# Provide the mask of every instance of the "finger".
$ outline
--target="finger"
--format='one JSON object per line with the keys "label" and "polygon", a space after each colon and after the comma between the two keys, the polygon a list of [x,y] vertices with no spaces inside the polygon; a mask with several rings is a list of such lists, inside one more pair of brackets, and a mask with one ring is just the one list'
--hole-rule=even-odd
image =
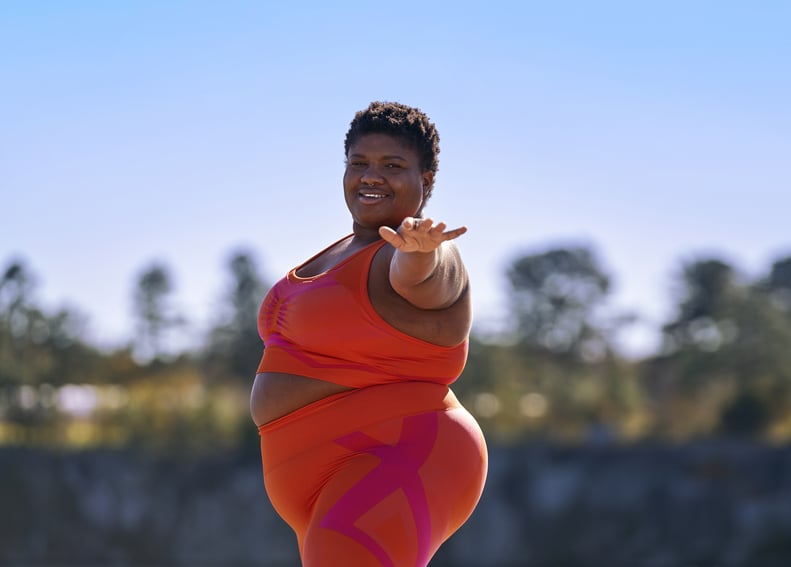
{"label": "finger", "polygon": [[433,219],[429,217],[415,220],[418,222],[417,227],[418,228],[426,232],[432,229],[433,223]]}
{"label": "finger", "polygon": [[432,229],[435,232],[439,232],[437,233],[443,234],[446,229],[447,228],[445,223],[443,222],[439,222],[439,223],[433,226]]}
{"label": "finger", "polygon": [[446,239],[451,240],[457,238],[462,235],[466,233],[468,230],[466,226],[463,226],[458,228],[444,232],[443,235]]}
{"label": "finger", "polygon": [[398,232],[387,226],[381,226],[379,229],[379,233],[382,238],[387,242],[396,247],[402,246],[404,244],[404,240]]}

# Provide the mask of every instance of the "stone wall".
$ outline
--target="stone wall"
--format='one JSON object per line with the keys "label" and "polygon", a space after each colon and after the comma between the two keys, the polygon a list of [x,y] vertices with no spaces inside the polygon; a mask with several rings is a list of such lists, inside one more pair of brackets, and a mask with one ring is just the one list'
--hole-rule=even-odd
{"label": "stone wall", "polygon": [[[469,522],[440,550],[431,567],[618,567],[710,567],[729,566],[768,567],[791,565],[791,447],[773,448],[744,444],[711,442],[677,447],[639,446],[561,447],[537,444],[506,448],[490,447],[490,471],[483,499]],[[265,498],[258,457],[229,455],[198,459],[158,458],[125,452],[45,453],[22,449],[0,450],[0,565],[26,567],[159,566],[297,567],[294,538],[288,527],[276,516]]]}

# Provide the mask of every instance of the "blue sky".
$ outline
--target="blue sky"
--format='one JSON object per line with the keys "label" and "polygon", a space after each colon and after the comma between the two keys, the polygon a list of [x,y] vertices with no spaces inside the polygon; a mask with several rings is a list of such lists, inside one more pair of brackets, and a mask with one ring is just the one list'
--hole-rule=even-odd
{"label": "blue sky", "polygon": [[427,214],[470,229],[458,242],[472,274],[477,325],[496,326],[507,314],[505,268],[518,255],[570,244],[590,244],[615,282],[608,309],[636,311],[643,319],[620,337],[630,353],[650,352],[656,341],[655,329],[673,314],[673,279],[682,261],[711,255],[730,261],[750,278],[767,271],[772,261],[791,252],[791,1],[412,2],[116,1],[0,1],[0,264],[21,256],[38,276],[38,298],[48,306],[73,305],[89,317],[91,335],[99,344],[114,345],[132,334],[131,294],[135,277],[154,260],[168,264],[175,279],[174,304],[189,315],[196,334],[209,323],[227,284],[227,259],[234,249],[253,252],[263,275],[270,281],[351,229],[341,192],[343,137],[353,114],[373,100],[396,100],[420,107],[435,121],[441,136],[440,172]]}

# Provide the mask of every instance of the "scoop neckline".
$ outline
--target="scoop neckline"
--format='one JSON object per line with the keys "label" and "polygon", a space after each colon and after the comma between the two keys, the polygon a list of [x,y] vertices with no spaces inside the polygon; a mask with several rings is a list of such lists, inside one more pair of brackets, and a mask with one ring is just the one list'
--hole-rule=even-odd
{"label": "scoop neckline", "polygon": [[355,235],[352,233],[343,237],[332,243],[302,263],[290,270],[288,274],[289,279],[296,281],[312,281],[322,277],[342,267],[362,253],[374,246],[382,245],[386,242],[382,239],[376,240],[366,245],[327,269],[317,274],[310,276],[301,276],[296,273],[308,264],[322,255],[341,242]]}

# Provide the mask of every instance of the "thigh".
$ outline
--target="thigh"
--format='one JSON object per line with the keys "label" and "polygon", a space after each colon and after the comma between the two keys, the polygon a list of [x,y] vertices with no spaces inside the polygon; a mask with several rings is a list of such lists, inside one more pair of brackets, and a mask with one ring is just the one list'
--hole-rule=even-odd
{"label": "thigh", "polygon": [[337,565],[374,566],[425,566],[439,547],[470,515],[481,494],[486,472],[486,450],[480,430],[464,409],[437,411],[390,419],[334,439],[334,444],[343,450],[342,465],[326,483],[318,496],[312,517],[303,541],[303,559],[305,567],[328,567]]}
{"label": "thigh", "polygon": [[310,405],[260,428],[265,485],[274,507],[295,532],[305,567],[425,566],[440,545],[470,516],[481,494],[487,470],[486,447],[479,426],[446,386],[421,383],[398,383],[344,393]]}

